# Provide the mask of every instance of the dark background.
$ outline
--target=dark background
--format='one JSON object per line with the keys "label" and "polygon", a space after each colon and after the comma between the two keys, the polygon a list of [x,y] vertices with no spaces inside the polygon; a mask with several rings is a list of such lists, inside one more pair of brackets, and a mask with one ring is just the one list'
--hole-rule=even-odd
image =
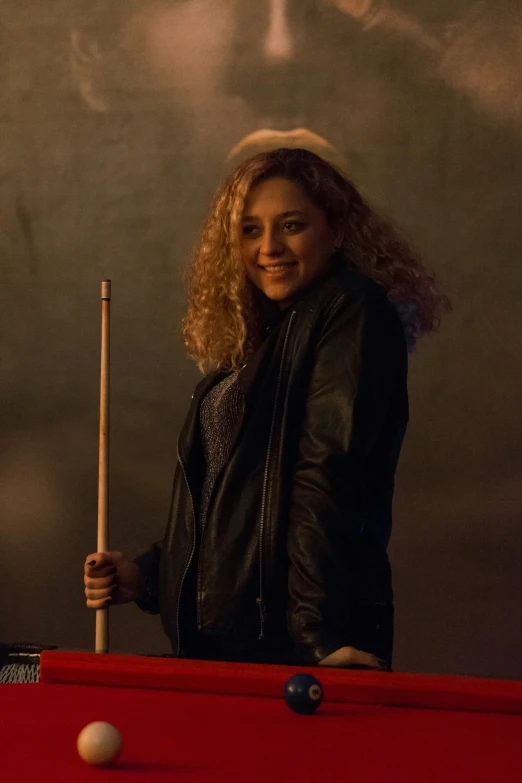
{"label": "dark background", "polygon": [[[0,349],[1,353],[0,534],[0,640],[24,640],[92,650],[95,615],[84,607],[82,567],[85,556],[96,549],[100,308],[100,280],[113,280],[111,419],[111,547],[135,555],[163,536],[178,435],[199,372],[187,359],[177,334],[184,309],[183,273],[211,194],[230,166],[228,154],[243,137],[261,129],[309,129],[334,146],[346,170],[369,200],[402,225],[446,288],[455,308],[438,333],[421,340],[410,364],[411,419],[397,478],[392,557],[397,611],[396,670],[522,678],[520,510],[522,505],[520,318],[521,279],[522,13],[515,2],[319,0],[113,0],[109,3],[92,0],[6,0],[0,12]],[[133,605],[111,611],[111,649],[115,652],[170,652],[158,619],[144,615]]]}

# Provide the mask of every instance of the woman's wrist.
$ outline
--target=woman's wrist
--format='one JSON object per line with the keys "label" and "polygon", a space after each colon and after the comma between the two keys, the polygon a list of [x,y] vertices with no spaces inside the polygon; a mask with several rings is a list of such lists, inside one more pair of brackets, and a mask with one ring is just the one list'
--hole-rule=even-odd
{"label": "woman's wrist", "polygon": [[141,569],[135,562],[134,564],[137,570],[136,571],[136,587],[134,600],[135,602],[142,601],[147,597],[147,585],[145,577]]}

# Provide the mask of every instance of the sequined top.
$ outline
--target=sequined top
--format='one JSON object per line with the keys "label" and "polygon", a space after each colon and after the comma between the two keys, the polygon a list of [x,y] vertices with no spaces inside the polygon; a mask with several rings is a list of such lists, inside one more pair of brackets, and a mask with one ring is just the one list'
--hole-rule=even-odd
{"label": "sequined top", "polygon": [[200,427],[202,446],[206,464],[205,477],[201,492],[199,521],[202,530],[205,524],[211,493],[218,475],[224,466],[229,456],[236,425],[241,413],[244,399],[240,386],[237,382],[239,371],[233,373],[217,384],[205,395],[200,407]]}

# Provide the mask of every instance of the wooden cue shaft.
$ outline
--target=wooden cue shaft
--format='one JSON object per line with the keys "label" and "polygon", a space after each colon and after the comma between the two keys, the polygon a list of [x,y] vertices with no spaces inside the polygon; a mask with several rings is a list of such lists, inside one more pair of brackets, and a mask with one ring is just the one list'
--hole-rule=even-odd
{"label": "wooden cue shaft", "polygon": [[[108,551],[109,545],[108,515],[109,509],[109,397],[110,375],[110,315],[111,281],[106,279],[101,285],[102,312],[101,323],[101,352],[99,454],[98,510],[97,551],[102,552]],[[96,610],[96,630],[95,653],[109,653],[109,610],[105,608]]]}

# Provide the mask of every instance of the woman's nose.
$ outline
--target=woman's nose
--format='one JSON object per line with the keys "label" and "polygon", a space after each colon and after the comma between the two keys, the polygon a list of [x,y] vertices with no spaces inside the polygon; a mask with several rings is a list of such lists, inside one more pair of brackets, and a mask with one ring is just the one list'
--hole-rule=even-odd
{"label": "woman's nose", "polygon": [[284,252],[284,244],[278,232],[274,230],[269,229],[263,232],[261,241],[260,254],[268,257],[277,257]]}

